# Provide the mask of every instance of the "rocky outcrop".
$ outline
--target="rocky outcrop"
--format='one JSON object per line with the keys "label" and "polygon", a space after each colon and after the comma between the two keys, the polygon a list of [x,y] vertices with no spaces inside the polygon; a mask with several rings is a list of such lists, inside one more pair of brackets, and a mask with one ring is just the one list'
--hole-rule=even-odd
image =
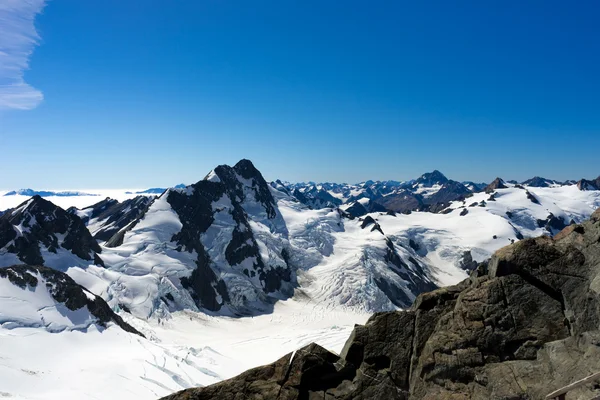
{"label": "rocky outcrop", "polygon": [[[497,251],[488,264],[480,264],[468,279],[457,285],[421,294],[409,310],[374,314],[365,325],[355,328],[339,357],[312,344],[272,364],[249,371],[239,376],[210,387],[186,390],[172,395],[169,399],[370,399],[542,399],[552,391],[600,370],[600,211],[596,211],[588,221],[580,225],[571,225],[555,236],[523,240]],[[592,398],[600,393],[597,385],[590,384],[569,392],[567,399]]]}
{"label": "rocky outcrop", "polygon": [[507,187],[505,183],[501,178],[497,177],[497,178],[484,188],[485,193],[493,193],[495,190],[500,189],[506,189]]}
{"label": "rocky outcrop", "polygon": [[37,195],[13,209],[9,210],[0,217],[0,265],[5,264],[2,258],[7,258],[9,265],[15,263],[7,256],[11,254],[15,256],[22,262],[30,264],[42,264],[46,263],[45,257],[50,258],[61,253],[66,252],[78,258],[83,265],[87,262],[103,265],[103,262],[99,256],[101,249],[97,242],[92,237],[80,218],[67,212],[59,207]]}
{"label": "rocky outcrop", "polygon": [[[55,301],[62,304],[71,311],[77,311],[86,307],[88,312],[95,318],[95,324],[106,328],[108,323],[113,323],[128,332],[143,336],[140,332],[124,321],[119,315],[115,314],[107,303],[100,297],[95,295],[77,283],[65,273],[44,266],[22,265],[16,265],[0,269],[0,279],[6,279],[14,285],[25,290],[34,291],[38,285],[43,285]],[[2,317],[3,324],[10,320],[10,311],[4,310]]]}
{"label": "rocky outcrop", "polygon": [[369,213],[378,212],[387,212],[388,210],[383,206],[371,200],[367,201],[368,202],[363,202],[357,201],[345,210],[345,212],[353,217],[360,217],[365,215]]}

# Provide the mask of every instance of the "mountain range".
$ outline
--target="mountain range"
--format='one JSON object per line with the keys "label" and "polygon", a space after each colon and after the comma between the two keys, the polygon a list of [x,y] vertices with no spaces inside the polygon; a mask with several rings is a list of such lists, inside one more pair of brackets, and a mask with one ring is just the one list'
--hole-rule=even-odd
{"label": "mountain range", "polygon": [[[552,237],[567,227],[577,227],[600,206],[600,179],[559,182],[538,177],[516,184],[498,178],[489,184],[452,181],[437,170],[410,181],[369,181],[358,184],[267,182],[250,160],[242,160],[233,166],[220,165],[194,184],[131,195],[122,201],[108,198],[85,207],[64,209],[52,203],[52,197],[35,194],[23,203],[0,214],[0,283],[10,294],[10,303],[34,304],[26,309],[13,307],[0,298],[0,329],[35,329],[50,333],[78,331],[111,331],[116,344],[133,334],[140,348],[150,348],[166,362],[177,364],[180,356],[156,343],[173,333],[162,332],[166,322],[173,332],[187,332],[185,318],[232,318],[238,321],[281,318],[276,309],[299,306],[292,314],[307,318],[343,313],[341,318],[409,308],[426,292],[456,284],[468,278],[500,248],[538,236]],[[152,383],[153,392],[165,395],[178,389],[215,382],[228,376],[194,364],[185,377],[174,372],[158,369],[152,381],[168,379],[168,385]],[[212,365],[226,365],[226,356],[211,353]],[[337,328],[333,324],[323,335],[330,338]],[[49,308],[60,312],[46,313]]]}

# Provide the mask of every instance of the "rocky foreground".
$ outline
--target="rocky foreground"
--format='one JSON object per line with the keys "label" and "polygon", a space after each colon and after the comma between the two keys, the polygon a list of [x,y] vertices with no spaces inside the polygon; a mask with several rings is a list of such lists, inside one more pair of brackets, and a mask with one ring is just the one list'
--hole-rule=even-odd
{"label": "rocky foreground", "polygon": [[[553,238],[545,237],[523,240],[498,251],[487,264],[480,265],[470,278],[456,285],[420,295],[409,310],[374,314],[364,326],[357,326],[339,356],[313,344],[285,356],[272,364],[250,370],[236,377],[208,387],[185,390],[164,398],[169,400],[240,399],[544,399],[548,393],[600,370],[600,209],[585,223],[568,227]],[[568,393],[566,399],[590,399],[600,394],[600,384],[589,383]]]}

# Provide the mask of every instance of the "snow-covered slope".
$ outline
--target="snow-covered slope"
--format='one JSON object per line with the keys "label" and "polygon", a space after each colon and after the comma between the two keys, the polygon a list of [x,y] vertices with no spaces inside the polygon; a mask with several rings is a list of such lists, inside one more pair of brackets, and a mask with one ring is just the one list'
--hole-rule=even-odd
{"label": "snow-covered slope", "polygon": [[78,330],[85,331],[93,325],[98,329],[107,327],[107,324],[113,324],[130,333],[142,335],[113,312],[103,299],[76,283],[67,274],[44,266],[18,265],[0,269],[0,294],[2,301],[0,305],[0,326],[5,329],[11,329],[27,327],[32,328],[42,328],[49,332],[57,332]]}

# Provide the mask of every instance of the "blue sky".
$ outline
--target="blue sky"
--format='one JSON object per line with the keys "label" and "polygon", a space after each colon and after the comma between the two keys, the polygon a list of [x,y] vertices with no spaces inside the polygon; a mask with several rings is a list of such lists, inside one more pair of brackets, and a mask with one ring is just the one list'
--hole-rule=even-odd
{"label": "blue sky", "polygon": [[0,188],[109,188],[161,186],[198,181],[214,166],[249,157],[268,179],[360,182],[367,179],[408,179],[437,168],[453,179],[488,181],[499,175],[507,179],[524,179],[537,174],[556,179],[594,177],[600,174],[600,26],[597,22],[600,9],[598,2],[532,1],[431,1],[327,2],[321,1],[125,0],[82,1],[78,0],[1,0],[0,11]]}

